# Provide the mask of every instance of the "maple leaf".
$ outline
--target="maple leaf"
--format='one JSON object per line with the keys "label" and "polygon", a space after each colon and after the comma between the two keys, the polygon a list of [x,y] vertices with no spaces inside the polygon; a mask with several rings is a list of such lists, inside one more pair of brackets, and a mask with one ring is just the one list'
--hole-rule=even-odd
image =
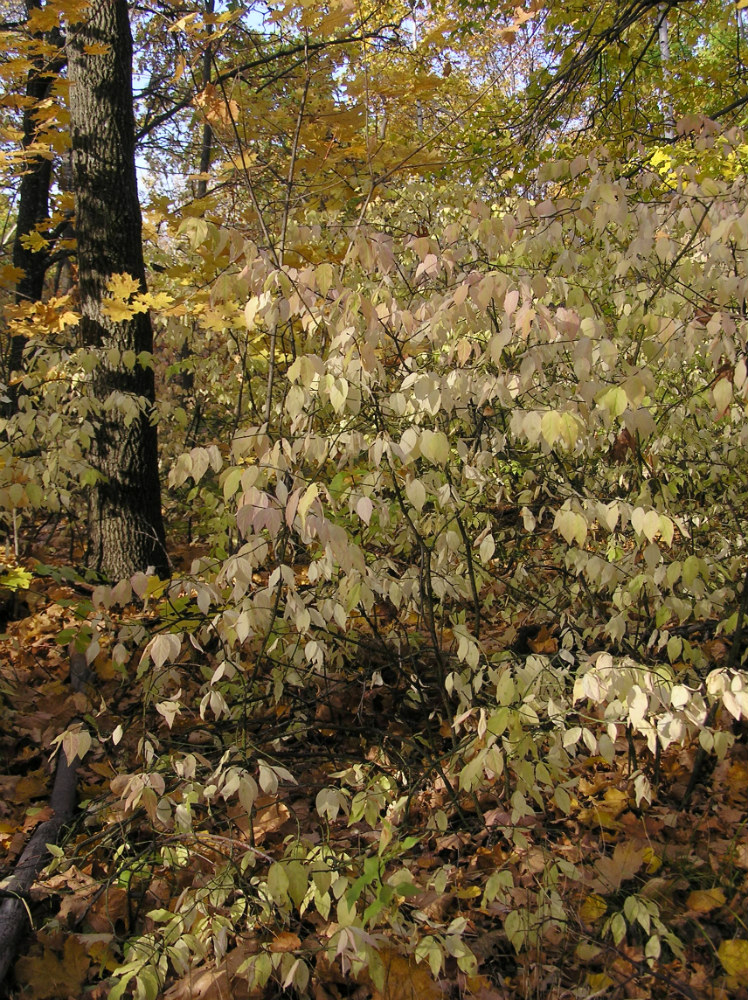
{"label": "maple leaf", "polygon": [[136,301],[143,305],[144,309],[152,308],[153,309],[163,309],[173,304],[174,300],[172,296],[165,292],[157,293],[145,293],[136,297]]}
{"label": "maple leaf", "polygon": [[20,240],[25,249],[30,250],[35,253],[45,249],[49,246],[49,242],[39,233],[35,231],[21,236]]}
{"label": "maple leaf", "polygon": [[593,880],[592,885],[596,891],[604,893],[618,890],[623,883],[634,877],[644,862],[644,849],[635,848],[631,843],[617,844],[612,857],[604,857],[595,862],[595,870],[600,878]]}
{"label": "maple leaf", "polygon": [[79,996],[91,962],[85,948],[72,934],[65,941],[62,957],[54,950],[45,946],[41,957],[28,955],[19,959],[15,966],[15,974],[18,984],[30,988],[35,1000],[51,1000],[58,997]]}
{"label": "maple leaf", "polygon": [[102,302],[102,310],[105,315],[116,322],[130,320],[137,311],[143,311],[137,309],[135,305],[115,299],[107,299]]}
{"label": "maple leaf", "polygon": [[51,5],[43,8],[32,8],[29,12],[26,28],[28,32],[46,32],[59,25],[60,11],[56,5]]}
{"label": "maple leaf", "polygon": [[130,275],[125,273],[111,275],[107,284],[107,290],[116,298],[128,299],[132,294],[140,291],[140,283]]}
{"label": "maple leaf", "polygon": [[0,281],[1,281],[8,286],[14,285],[19,279],[23,277],[24,273],[23,269],[9,264],[5,264],[0,269]]}

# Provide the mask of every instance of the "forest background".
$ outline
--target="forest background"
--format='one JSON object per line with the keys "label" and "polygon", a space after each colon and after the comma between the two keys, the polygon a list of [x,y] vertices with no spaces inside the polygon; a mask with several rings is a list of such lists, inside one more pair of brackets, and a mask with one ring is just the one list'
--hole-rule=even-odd
{"label": "forest background", "polygon": [[580,2],[282,3],[30,0],[1,3],[2,401],[0,424],[0,511],[6,536],[1,654],[3,899],[0,903],[0,969],[12,996],[270,998],[744,997],[748,995],[747,678],[743,669],[746,580],[748,144],[745,0]]}

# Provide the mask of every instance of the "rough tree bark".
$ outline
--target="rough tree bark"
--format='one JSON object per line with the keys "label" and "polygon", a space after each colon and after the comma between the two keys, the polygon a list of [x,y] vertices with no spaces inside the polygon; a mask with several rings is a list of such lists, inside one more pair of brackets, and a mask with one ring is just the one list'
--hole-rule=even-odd
{"label": "rough tree bark", "polygon": [[[56,31],[45,37],[41,32],[34,33],[33,38],[43,52],[51,46],[59,46],[61,54],[50,59],[44,54],[36,55],[27,76],[26,97],[29,103],[24,108],[22,126],[22,145],[25,155],[25,162],[19,185],[16,230],[13,245],[13,264],[23,272],[16,285],[14,296],[16,303],[35,302],[41,299],[50,256],[47,250],[34,251],[26,242],[26,238],[37,230],[37,226],[49,220],[49,194],[52,172],[52,158],[33,150],[39,131],[36,115],[40,103],[48,97],[64,61],[60,35]],[[12,381],[14,373],[22,372],[25,337],[15,334],[10,340],[7,361],[7,370],[10,383],[5,411],[8,415],[16,410],[18,397],[18,386]],[[42,7],[41,0],[27,0],[26,6],[27,16]]]}
{"label": "rough tree bark", "polygon": [[99,0],[87,8],[84,22],[69,26],[67,48],[69,72],[73,183],[75,194],[82,341],[99,353],[99,362],[92,375],[97,427],[90,460],[101,478],[91,490],[89,509],[89,564],[110,579],[120,579],[152,565],[160,575],[168,571],[161,509],[156,430],[153,420],[155,393],[153,370],[138,363],[131,369],[120,360],[125,351],[152,353],[153,335],[149,313],[137,313],[127,320],[114,321],[101,309],[110,276],[125,273],[138,280],[142,292],[146,290],[142,243],[142,222],[137,190],[132,89],[132,40],[126,0]]}

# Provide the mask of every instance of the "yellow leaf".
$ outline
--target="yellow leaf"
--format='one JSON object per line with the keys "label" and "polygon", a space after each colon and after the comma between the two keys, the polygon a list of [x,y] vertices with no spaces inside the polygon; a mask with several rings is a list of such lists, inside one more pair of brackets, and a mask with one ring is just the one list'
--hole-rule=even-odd
{"label": "yellow leaf", "polygon": [[455,894],[458,899],[465,899],[476,898],[482,894],[482,889],[476,885],[474,886],[470,886],[463,889],[457,890]]}
{"label": "yellow leaf", "polygon": [[107,299],[102,302],[102,310],[105,315],[116,322],[125,321],[130,320],[137,310],[135,306],[116,299]]}
{"label": "yellow leaf", "polygon": [[657,872],[662,865],[662,860],[651,847],[647,847],[644,851],[643,859],[646,865],[646,870],[648,874],[653,874]]}
{"label": "yellow leaf", "polygon": [[39,233],[34,231],[20,237],[20,242],[25,249],[30,250],[35,253],[47,248],[50,243]]}
{"label": "yellow leaf", "polygon": [[132,294],[140,291],[140,283],[130,275],[125,273],[111,275],[107,285],[108,291],[114,296],[126,299]]}
{"label": "yellow leaf", "polygon": [[604,899],[600,896],[594,893],[587,896],[580,908],[580,915],[586,924],[592,924],[607,912],[607,905]]}
{"label": "yellow leaf", "polygon": [[741,985],[748,985],[748,940],[742,939],[723,941],[718,950],[718,956],[722,965],[729,977],[733,978]]}
{"label": "yellow leaf", "polygon": [[588,983],[594,995],[602,993],[613,985],[614,981],[606,973],[602,972],[600,973],[588,974]]}
{"label": "yellow leaf", "polygon": [[43,33],[59,26],[59,18],[60,12],[55,5],[49,5],[43,8],[33,8],[29,11],[29,15],[26,24],[26,31],[30,33],[35,32]]}
{"label": "yellow leaf", "polygon": [[136,297],[136,301],[143,306],[144,311],[150,308],[157,310],[166,308],[172,304],[174,300],[172,296],[165,292],[157,293],[145,293]]}
{"label": "yellow leaf", "polygon": [[701,913],[706,913],[725,904],[726,898],[723,890],[716,888],[704,890],[698,890],[691,892],[687,900],[687,906],[690,910]]}
{"label": "yellow leaf", "polygon": [[0,267],[0,282],[7,286],[13,286],[24,274],[24,270],[9,264],[7,264]]}
{"label": "yellow leaf", "polygon": [[68,310],[58,315],[57,320],[57,328],[60,332],[67,326],[76,325],[81,318],[75,313]]}
{"label": "yellow leaf", "polygon": [[604,797],[607,809],[615,816],[619,815],[628,808],[629,802],[628,797],[628,793],[612,786],[604,791]]}

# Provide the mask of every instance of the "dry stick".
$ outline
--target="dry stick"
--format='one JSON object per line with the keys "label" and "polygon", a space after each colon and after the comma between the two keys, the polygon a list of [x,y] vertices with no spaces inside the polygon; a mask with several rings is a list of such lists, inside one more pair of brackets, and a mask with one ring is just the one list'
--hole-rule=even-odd
{"label": "dry stick", "polygon": [[[732,639],[732,643],[726,667],[729,670],[736,669],[740,661],[742,639],[745,620],[748,613],[748,566],[743,579],[743,584],[736,626]],[[681,808],[686,807],[701,776],[708,752],[700,745],[694,760],[693,769],[681,803]],[[714,723],[719,704],[716,700],[709,708],[703,726],[708,727]]]}
{"label": "dry stick", "polygon": [[[4,897],[0,903],[0,987],[4,981],[16,953],[17,945],[31,918],[26,898],[38,874],[47,862],[48,850],[47,845],[56,843],[62,829],[73,817],[76,805],[76,774],[79,761],[77,755],[69,762],[65,750],[60,747],[50,801],[52,816],[37,827],[17,863],[14,872],[0,892],[0,897]],[[82,691],[91,677],[85,655],[71,648],[70,653],[70,679],[73,690]]]}

